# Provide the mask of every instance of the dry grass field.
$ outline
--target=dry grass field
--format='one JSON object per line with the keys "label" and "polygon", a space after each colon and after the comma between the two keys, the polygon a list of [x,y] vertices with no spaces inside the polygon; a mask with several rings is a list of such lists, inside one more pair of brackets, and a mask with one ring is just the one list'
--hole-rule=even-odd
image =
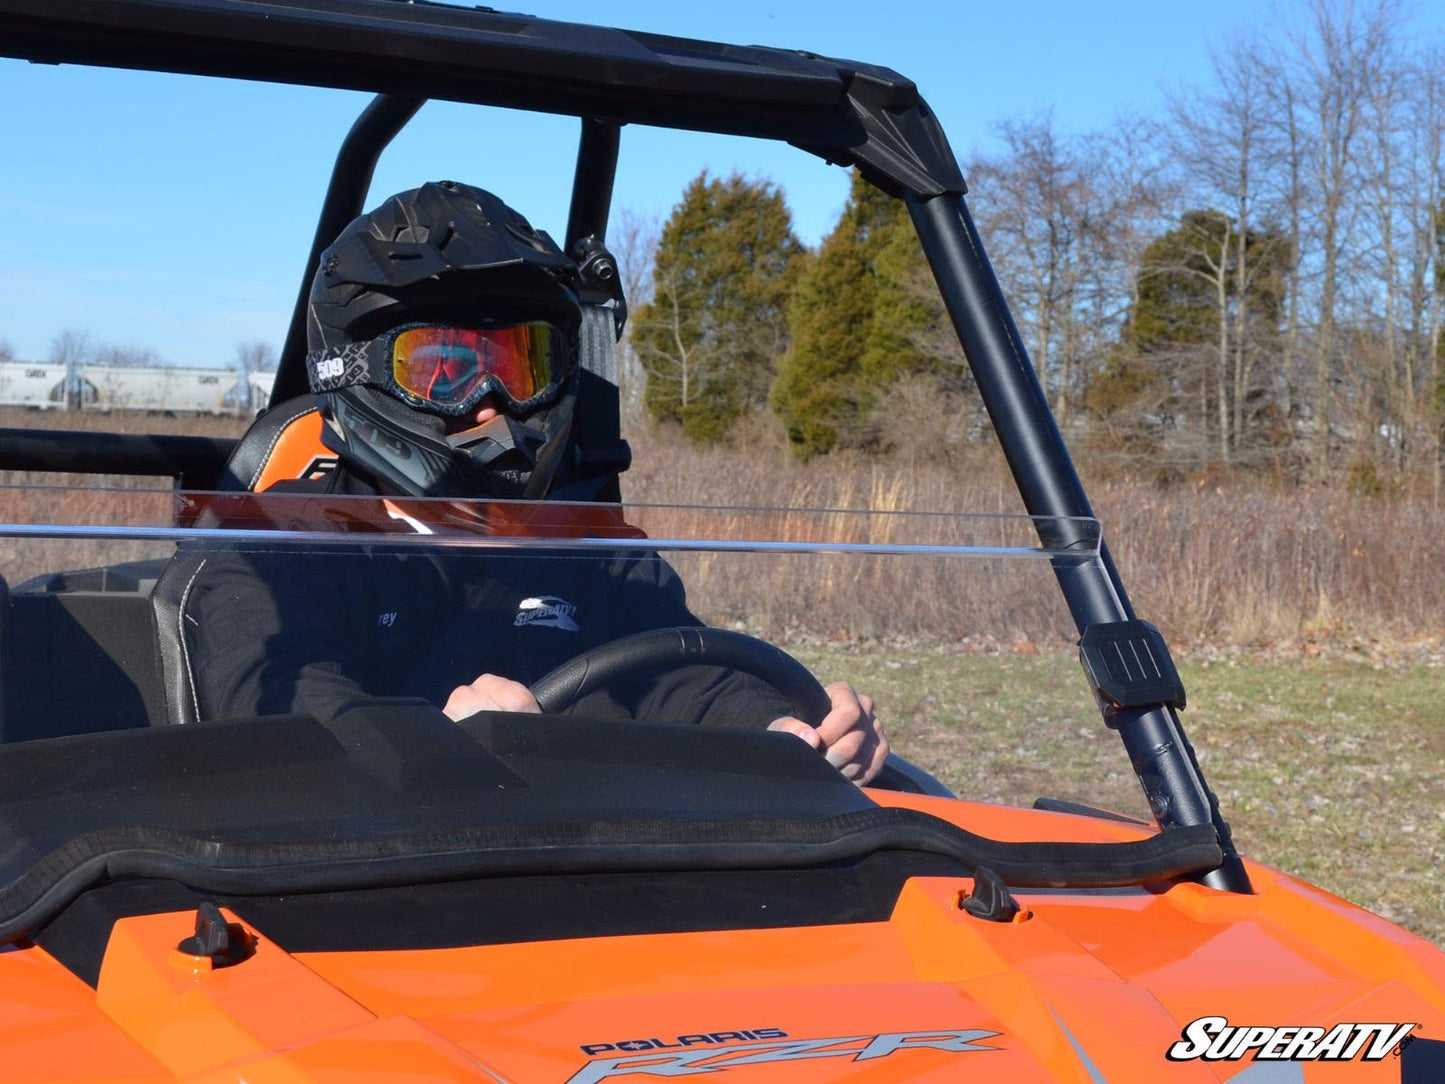
{"label": "dry grass field", "polygon": [[[1139,614],[1159,625],[1177,649],[1215,645],[1402,644],[1445,641],[1445,511],[1424,501],[1359,495],[1343,487],[1287,488],[1241,479],[1208,479],[1163,489],[1149,484],[1109,481],[1087,484],[1103,533]],[[629,499],[699,504],[1023,514],[1022,505],[995,449],[988,445],[948,463],[838,458],[799,466],[779,444],[757,441],[747,452],[693,449],[666,432],[634,438],[635,466],[624,479]],[[1058,630],[1052,606],[1042,611],[1015,607],[1013,628],[992,630],[1007,639],[1063,637],[1072,643],[1073,629]],[[786,595],[759,599],[761,623],[774,623],[768,605],[787,606]],[[948,639],[970,630],[938,629]],[[955,610],[969,617],[966,599]]]}

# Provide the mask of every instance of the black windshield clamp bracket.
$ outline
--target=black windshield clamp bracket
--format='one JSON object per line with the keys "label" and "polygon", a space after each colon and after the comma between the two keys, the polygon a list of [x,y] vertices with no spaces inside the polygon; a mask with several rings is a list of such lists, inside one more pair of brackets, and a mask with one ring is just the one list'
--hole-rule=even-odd
{"label": "black windshield clamp bracket", "polygon": [[1186,705],[1185,688],[1162,635],[1150,622],[1135,620],[1089,625],[1079,641],[1080,660],[1095,695],[1106,708],[1121,710],[1167,705],[1181,711]]}
{"label": "black windshield clamp bracket", "polygon": [[216,968],[228,967],[241,962],[254,955],[256,942],[254,936],[238,923],[229,923],[215,902],[205,901],[197,909],[194,935],[184,939],[177,945],[177,951],[184,955],[209,961],[209,966]]}
{"label": "black windshield clamp bracket", "polygon": [[960,909],[977,918],[988,921],[1006,923],[1013,922],[1020,912],[1020,908],[1000,875],[988,867],[980,865],[974,870],[974,886],[972,892],[960,894],[958,905]]}

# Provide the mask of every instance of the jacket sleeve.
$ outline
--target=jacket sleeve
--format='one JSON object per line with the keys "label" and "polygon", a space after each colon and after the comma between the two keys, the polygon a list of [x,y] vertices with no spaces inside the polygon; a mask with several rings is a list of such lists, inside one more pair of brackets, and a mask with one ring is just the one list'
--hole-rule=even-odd
{"label": "jacket sleeve", "polygon": [[359,675],[365,673],[361,651],[351,631],[356,625],[350,613],[362,584],[329,582],[318,585],[313,561],[287,560],[285,555],[219,552],[208,557],[188,594],[183,623],[201,719],[293,713],[328,714],[344,701],[366,691]]}
{"label": "jacket sleeve", "polygon": [[[676,719],[704,725],[762,729],[775,719],[794,714],[788,700],[766,683],[750,675],[717,667],[689,665],[676,667],[629,682],[614,692],[614,697],[627,705],[635,718]],[[674,569],[657,553],[622,554],[612,566],[611,577],[615,590],[610,631],[613,639],[661,627],[703,627],[704,623],[688,608],[684,584]]]}

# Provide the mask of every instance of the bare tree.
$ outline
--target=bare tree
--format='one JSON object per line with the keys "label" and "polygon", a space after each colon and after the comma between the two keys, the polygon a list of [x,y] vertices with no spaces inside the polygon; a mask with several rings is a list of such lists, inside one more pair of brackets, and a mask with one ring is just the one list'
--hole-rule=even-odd
{"label": "bare tree", "polygon": [[263,395],[255,390],[251,377],[257,373],[274,372],[277,366],[277,353],[271,344],[260,340],[253,340],[238,343],[236,349],[236,367],[238,378],[236,391],[239,406],[256,414],[268,404],[259,401]]}
{"label": "bare tree", "polygon": [[[656,215],[644,215],[624,207],[613,217],[608,240],[609,248],[618,262],[625,297],[631,312],[635,313],[653,298],[652,272],[662,224]],[[633,345],[633,323],[629,321],[619,346],[619,379],[622,411],[625,423],[635,423],[645,415],[643,396],[645,376],[638,354]]]}
{"label": "bare tree", "polygon": [[[684,409],[691,405],[705,386],[706,377],[726,360],[722,342],[715,336],[690,334],[687,322],[688,294],[691,287],[681,269],[674,268],[668,271],[654,271],[651,277],[652,296],[650,304],[632,320],[633,334],[629,336],[628,353],[634,357],[639,369],[646,367],[648,379],[657,387],[663,387]],[[645,383],[639,379],[632,386],[640,387]]]}
{"label": "bare tree", "polygon": [[87,332],[74,329],[64,329],[52,339],[48,360],[53,364],[73,365],[82,363],[90,358],[91,354],[90,338]]}
{"label": "bare tree", "polygon": [[[1410,152],[1404,116],[1414,74],[1399,50],[1387,44],[1387,53],[1367,94],[1367,125],[1362,156],[1362,212],[1372,243],[1362,249],[1360,268],[1362,291],[1359,321],[1376,327],[1374,348],[1363,350],[1353,381],[1357,393],[1354,425],[1357,449],[1363,456],[1374,443],[1375,458],[1388,459],[1397,471],[1404,452],[1404,417],[1413,413],[1413,378],[1404,360],[1405,254],[1411,239],[1405,211]],[[1355,360],[1353,352],[1345,354],[1348,361]]]}
{"label": "bare tree", "polygon": [[[1065,424],[1082,386],[1092,383],[1090,414],[1138,410],[1128,404],[1156,403],[1147,425],[1166,434],[1186,460],[1200,453],[1237,462],[1298,447],[1315,481],[1330,479],[1343,444],[1353,445],[1352,466],[1366,459],[1401,476],[1429,468],[1438,483],[1445,474],[1440,362],[1445,309],[1445,50],[1405,36],[1402,0],[1309,0],[1299,25],[1272,24],[1218,46],[1206,83],[1173,96],[1162,141],[1146,121],[1130,120],[1084,139],[1058,131],[1049,117],[1002,126],[1003,151],[971,163],[975,211],[1051,402]],[[1146,300],[1157,318],[1172,304],[1195,307],[1176,351],[1169,352],[1167,328],[1152,331],[1153,372],[1129,355],[1135,313]],[[1164,276],[1145,300],[1140,292],[1155,274]],[[1210,323],[1200,338],[1200,296]],[[1160,377],[1174,390],[1143,386]]]}
{"label": "bare tree", "polygon": [[1380,253],[1377,275],[1387,285],[1383,332],[1387,345],[1386,420],[1383,434],[1397,471],[1408,471],[1438,461],[1438,435],[1431,424],[1442,295],[1436,287],[1441,247],[1441,210],[1445,195],[1445,52],[1437,44],[1414,56],[1396,56],[1377,91],[1373,114],[1374,157],[1373,215],[1380,243],[1370,248]]}
{"label": "bare tree", "polygon": [[1251,301],[1266,291],[1262,279],[1278,275],[1284,241],[1277,233],[1261,228],[1267,176],[1278,168],[1281,156],[1270,114],[1269,72],[1257,39],[1242,36],[1211,52],[1213,80],[1210,85],[1174,95],[1170,102],[1173,148],[1181,167],[1190,204],[1225,209],[1220,221],[1193,219],[1208,226],[1199,242],[1195,272],[1207,278],[1216,306],[1214,401],[1219,457],[1227,462],[1244,443],[1248,406],[1256,389],[1256,371],[1263,358]]}
{"label": "bare tree", "polygon": [[1313,405],[1315,478],[1322,481],[1329,473],[1333,388],[1340,354],[1336,328],[1358,208],[1356,200],[1371,90],[1381,80],[1397,18],[1398,4],[1393,0],[1378,0],[1364,11],[1352,0],[1310,0],[1309,27],[1294,36],[1295,62],[1291,75],[1301,88],[1301,104],[1313,145],[1313,244],[1318,262],[1318,290],[1314,299],[1316,307]]}
{"label": "bare tree", "polygon": [[1002,156],[976,159],[970,167],[979,222],[1032,354],[1033,364],[1062,424],[1067,424],[1088,368],[1088,347],[1092,346],[1091,323],[1111,307],[1094,293],[1108,281],[1097,266],[1108,250],[1109,208],[1095,180],[1101,170],[1090,140],[1068,139],[1056,132],[1051,114],[1029,121],[1009,121],[999,127],[1006,148]]}
{"label": "bare tree", "polygon": [[1120,318],[1137,303],[1139,274],[1147,246],[1163,225],[1167,209],[1178,205],[1180,182],[1177,170],[1171,172],[1159,149],[1164,142],[1159,121],[1139,115],[1120,115],[1106,137],[1098,177],[1111,210],[1104,240],[1106,247],[1100,266],[1113,276],[1106,292],[1112,306],[1106,317],[1109,328],[1116,327]]}
{"label": "bare tree", "polygon": [[92,350],[89,359],[94,364],[109,367],[147,367],[161,364],[159,356],[155,351],[149,348],[132,346],[121,346],[113,344],[101,344]]}
{"label": "bare tree", "polygon": [[1282,228],[1285,246],[1283,265],[1284,312],[1275,394],[1292,443],[1295,435],[1295,420],[1303,409],[1302,380],[1300,371],[1305,225],[1309,195],[1306,177],[1308,167],[1308,144],[1304,131],[1304,113],[1301,98],[1292,76],[1293,60],[1276,37],[1263,42],[1259,59],[1264,68],[1266,97],[1269,105],[1267,138],[1277,150],[1276,168],[1264,174],[1267,197]]}
{"label": "bare tree", "polygon": [[65,397],[67,407],[79,406],[82,390],[79,369],[90,357],[91,351],[88,332],[72,329],[65,329],[55,336],[52,341],[48,359],[51,364],[62,365],[65,369]]}
{"label": "bare tree", "polygon": [[236,349],[236,367],[245,379],[255,373],[275,371],[277,364],[277,355],[274,347],[265,341],[254,340],[238,343]]}
{"label": "bare tree", "polygon": [[1424,50],[1417,61],[1415,87],[1409,118],[1413,169],[1409,217],[1412,240],[1409,279],[1410,334],[1407,355],[1415,410],[1408,424],[1416,442],[1411,446],[1429,457],[1429,467],[1435,504],[1440,505],[1443,450],[1440,403],[1435,390],[1442,387],[1441,359],[1445,266],[1445,236],[1441,236],[1445,209],[1445,49],[1438,42]]}

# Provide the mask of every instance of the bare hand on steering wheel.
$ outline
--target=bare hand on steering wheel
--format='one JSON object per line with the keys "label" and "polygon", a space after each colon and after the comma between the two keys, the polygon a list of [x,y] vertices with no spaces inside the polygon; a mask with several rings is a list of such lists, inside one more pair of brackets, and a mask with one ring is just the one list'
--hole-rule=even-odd
{"label": "bare hand on steering wheel", "polygon": [[469,684],[454,688],[443,708],[444,713],[454,721],[460,721],[482,711],[526,712],[541,713],[541,708],[531,691],[525,684],[494,674],[484,673]]}
{"label": "bare hand on steering wheel", "polygon": [[785,717],[774,720],[767,729],[791,733],[825,754],[828,761],[846,778],[860,786],[870,783],[882,769],[889,753],[889,744],[875,713],[872,697],[857,693],[847,682],[834,682],[825,687],[832,705],[831,709],[815,728],[795,717]]}
{"label": "bare hand on steering wheel", "polygon": [[[860,786],[875,780],[884,767],[890,751],[871,698],[857,693],[847,682],[836,682],[824,689],[798,662],[768,643],[737,633],[713,629],[660,629],[611,642],[575,658],[539,680],[532,688],[496,674],[486,674],[452,691],[443,709],[456,722],[485,710],[524,712],[560,711],[594,688],[624,673],[696,660],[731,667],[753,674],[785,694],[798,714],[773,720],[768,729],[792,734],[824,754],[845,778]],[[816,720],[815,726],[799,716]]]}

